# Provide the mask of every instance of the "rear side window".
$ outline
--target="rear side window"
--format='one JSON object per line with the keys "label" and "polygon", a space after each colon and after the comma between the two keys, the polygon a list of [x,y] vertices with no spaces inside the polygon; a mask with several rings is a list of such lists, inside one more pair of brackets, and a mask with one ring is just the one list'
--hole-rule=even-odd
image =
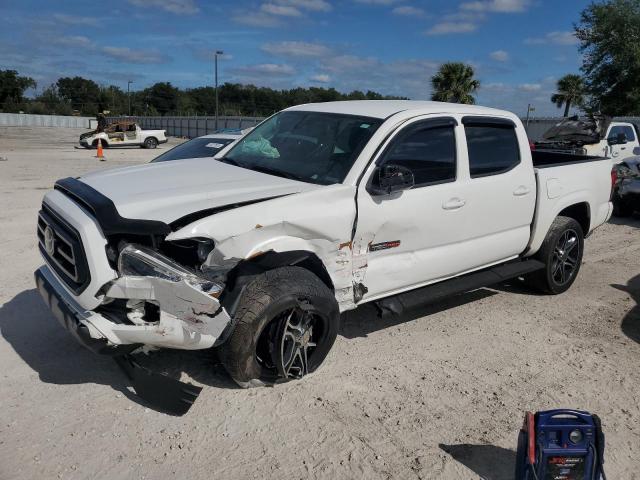
{"label": "rear side window", "polygon": [[615,138],[621,133],[625,134],[626,139],[629,143],[635,141],[635,135],[633,127],[626,125],[624,126],[616,126],[612,127],[609,134],[609,138]]}
{"label": "rear side window", "polygon": [[454,129],[453,125],[411,127],[407,133],[399,137],[392,145],[385,155],[382,163],[398,165],[408,168],[412,171],[415,181],[415,187],[447,182],[456,181],[456,146]]}
{"label": "rear side window", "polygon": [[475,178],[499,174],[509,171],[520,163],[520,153],[519,144],[513,124],[507,123],[483,124],[475,123],[465,123],[465,130],[469,157],[470,177]]}

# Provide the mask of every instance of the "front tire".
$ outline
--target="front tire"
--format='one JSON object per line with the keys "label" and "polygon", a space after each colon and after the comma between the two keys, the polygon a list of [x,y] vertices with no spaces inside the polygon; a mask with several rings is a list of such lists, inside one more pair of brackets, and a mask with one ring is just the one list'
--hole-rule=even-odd
{"label": "front tire", "polygon": [[546,264],[544,268],[529,275],[526,279],[528,284],[539,291],[549,294],[559,294],[568,290],[576,279],[581,265],[584,247],[584,235],[580,224],[573,218],[559,216],[554,220],[540,249],[535,258]]}
{"label": "front tire", "polygon": [[143,146],[144,148],[151,149],[155,149],[158,145],[158,141],[156,138],[150,137],[146,139],[145,140]]}
{"label": "front tire", "polygon": [[301,267],[282,267],[259,274],[246,288],[240,301],[235,317],[235,328],[225,343],[220,347],[222,363],[234,381],[243,388],[298,379],[318,369],[331,349],[337,335],[339,324],[339,309],[332,291],[317,277]]}

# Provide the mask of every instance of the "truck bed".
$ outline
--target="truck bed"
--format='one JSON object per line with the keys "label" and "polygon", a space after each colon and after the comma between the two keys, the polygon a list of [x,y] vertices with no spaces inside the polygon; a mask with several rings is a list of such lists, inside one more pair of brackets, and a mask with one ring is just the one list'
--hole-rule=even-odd
{"label": "truck bed", "polygon": [[555,151],[541,150],[532,150],[533,167],[538,168],[544,168],[567,165],[585,163],[604,160],[608,160],[606,157],[590,156]]}

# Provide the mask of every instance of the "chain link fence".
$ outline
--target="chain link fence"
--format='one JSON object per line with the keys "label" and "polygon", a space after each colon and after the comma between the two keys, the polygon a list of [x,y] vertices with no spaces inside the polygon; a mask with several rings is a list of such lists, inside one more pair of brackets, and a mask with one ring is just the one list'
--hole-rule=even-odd
{"label": "chain link fence", "polygon": [[262,121],[263,117],[225,116],[218,117],[218,126],[216,130],[216,121],[214,116],[157,116],[151,117],[139,116],[141,117],[134,116],[130,117],[107,117],[108,122],[119,120],[133,120],[143,129],[166,130],[167,135],[192,138],[213,133],[217,130],[242,130],[248,128],[253,127]]}

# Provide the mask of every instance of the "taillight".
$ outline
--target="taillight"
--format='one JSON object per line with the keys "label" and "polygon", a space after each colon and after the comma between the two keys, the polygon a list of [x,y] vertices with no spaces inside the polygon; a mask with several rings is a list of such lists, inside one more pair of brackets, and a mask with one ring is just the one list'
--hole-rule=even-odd
{"label": "taillight", "polygon": [[534,142],[530,140],[529,141],[530,150],[532,151],[535,151],[536,150],[536,146]]}
{"label": "taillight", "polygon": [[614,198],[613,197],[615,187],[618,180],[618,176],[616,167],[613,167],[611,171],[611,188],[610,199]]}

